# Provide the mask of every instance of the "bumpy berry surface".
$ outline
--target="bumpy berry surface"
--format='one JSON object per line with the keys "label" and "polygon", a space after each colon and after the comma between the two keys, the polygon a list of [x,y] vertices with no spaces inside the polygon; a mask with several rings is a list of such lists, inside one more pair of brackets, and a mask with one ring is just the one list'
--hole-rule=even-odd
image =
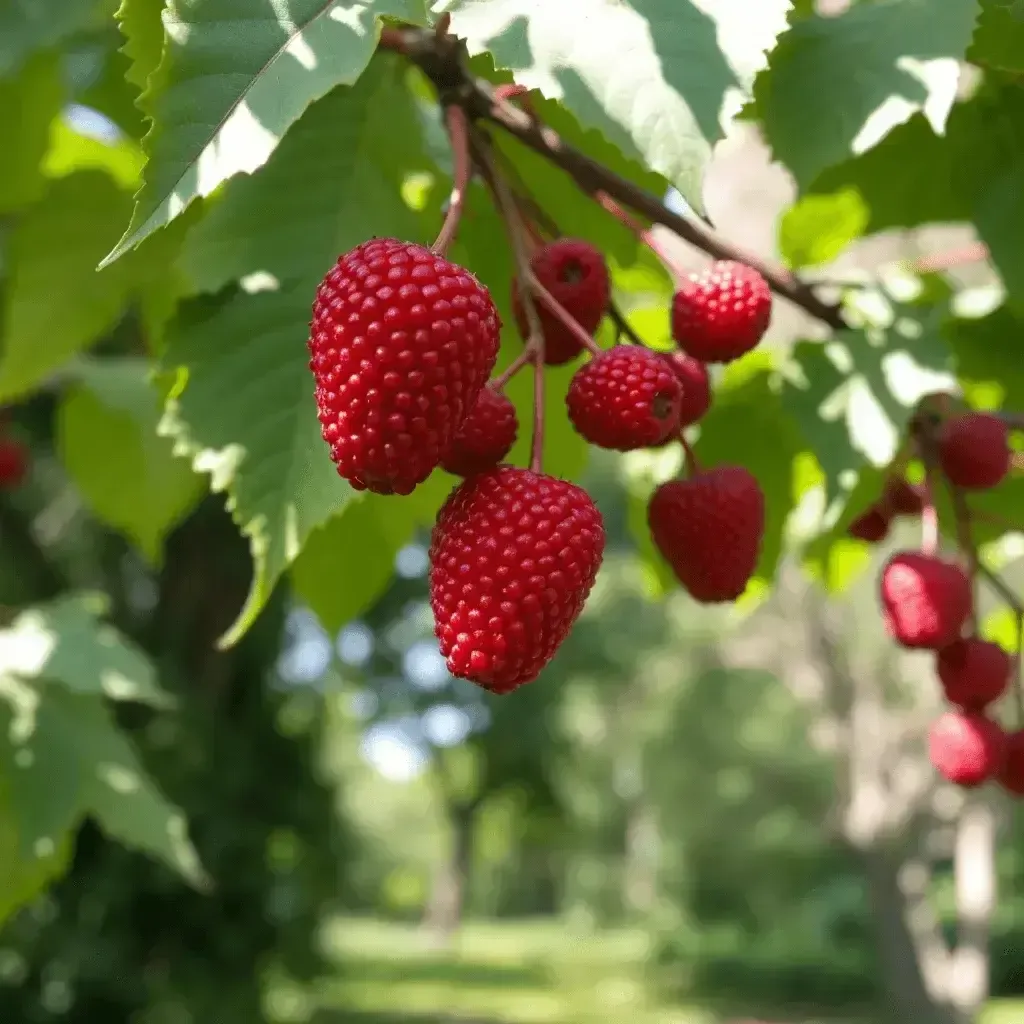
{"label": "bumpy berry surface", "polygon": [[971,583],[960,567],[936,557],[910,551],[895,554],[883,569],[880,584],[880,595],[887,628],[896,641],[906,647],[938,650],[958,640],[972,608]]}
{"label": "bumpy berry surface", "polygon": [[668,361],[682,386],[679,420],[679,427],[691,426],[701,420],[707,414],[712,402],[712,393],[707,365],[683,352],[663,353],[663,357]]}
{"label": "bumpy berry surface", "polygon": [[21,443],[11,438],[0,438],[0,487],[13,488],[21,484],[27,474],[28,464],[28,449]]}
{"label": "bumpy berry surface", "polygon": [[984,490],[998,485],[1009,472],[1011,457],[1007,427],[998,417],[985,413],[972,412],[950,418],[942,427],[939,444],[939,457],[943,472],[952,483],[965,489]]}
{"label": "bumpy berry surface", "polygon": [[923,507],[923,496],[921,491],[907,480],[902,478],[888,480],[884,489],[880,504],[890,515],[909,516],[916,516],[921,514]]}
{"label": "bumpy berry surface", "polygon": [[929,756],[932,764],[943,777],[957,785],[968,788],[976,787],[1000,773],[1005,763],[1007,748],[1006,735],[998,724],[980,714],[950,712],[943,715],[933,724],[929,734]]}
{"label": "bumpy berry surface", "polygon": [[457,432],[452,445],[441,462],[442,468],[453,474],[467,477],[491,468],[505,458],[517,440],[518,420],[514,404],[504,394],[500,394],[490,387],[485,387],[480,393],[473,407]]}
{"label": "bumpy berry surface", "polygon": [[681,349],[698,360],[709,363],[722,363],[735,360],[753,349],[765,334],[771,318],[772,298],[769,286],[758,272],[744,264],[732,261],[718,261],[701,273],[692,275],[681,283],[673,299],[671,318],[672,335]]}
{"label": "bumpy berry surface", "polygon": [[968,637],[957,641],[939,651],[936,660],[937,673],[948,701],[968,710],[980,711],[1000,698],[1008,688],[1012,666],[1011,658],[999,645],[976,637]]}
{"label": "bumpy berry surface", "polygon": [[605,533],[601,514],[585,491],[571,483],[525,469],[503,466],[469,478],[453,491],[438,515],[430,546],[430,599],[441,652],[452,675],[473,681],[494,693],[506,693],[536,678],[569,633],[593,585],[603,557]]}
{"label": "bumpy berry surface", "polygon": [[[539,281],[589,335],[595,333],[606,312],[610,301],[610,278],[604,256],[590,242],[564,237],[539,247],[531,258],[531,268]],[[549,365],[563,365],[575,359],[583,349],[580,342],[555,314],[538,300],[535,304],[545,340],[545,362]],[[522,303],[518,280],[514,278],[512,286],[512,310],[521,336],[525,339],[529,334],[529,322]]]}
{"label": "bumpy berry surface", "polygon": [[890,517],[879,506],[871,506],[851,521],[847,527],[847,532],[850,537],[869,543],[877,543],[883,540],[888,534],[891,523]]}
{"label": "bumpy berry surface", "polygon": [[339,473],[357,489],[383,494],[411,492],[439,463],[494,367],[499,347],[500,318],[488,292],[473,275],[422,246],[393,239],[372,239],[341,256],[317,289],[308,345],[316,384],[316,401],[323,435]]}
{"label": "bumpy berry surface", "polygon": [[1024,797],[1024,730],[1018,730],[1007,735],[1005,757],[1003,765],[998,776],[999,783],[1005,790],[1019,797]]}
{"label": "bumpy berry surface", "polygon": [[566,402],[569,418],[576,430],[590,443],[606,449],[628,451],[657,444],[678,430],[682,386],[677,375],[660,355],[639,345],[617,345],[590,360],[575,373],[568,388]]}
{"label": "bumpy berry surface", "polygon": [[702,472],[687,480],[673,480],[660,485],[653,494],[648,507],[648,522],[654,544],[668,563],[683,586],[695,600],[705,603],[734,601],[743,593],[756,568],[765,527],[765,499],[758,482],[744,467],[725,465]]}

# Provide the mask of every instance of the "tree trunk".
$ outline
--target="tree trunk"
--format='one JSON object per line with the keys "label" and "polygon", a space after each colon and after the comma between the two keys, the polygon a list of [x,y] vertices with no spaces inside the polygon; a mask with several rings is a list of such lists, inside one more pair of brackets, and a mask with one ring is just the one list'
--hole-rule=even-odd
{"label": "tree trunk", "polygon": [[451,805],[449,812],[452,839],[449,851],[438,867],[422,923],[436,945],[448,945],[461,923],[472,863],[473,849],[473,832],[476,819],[476,803]]}

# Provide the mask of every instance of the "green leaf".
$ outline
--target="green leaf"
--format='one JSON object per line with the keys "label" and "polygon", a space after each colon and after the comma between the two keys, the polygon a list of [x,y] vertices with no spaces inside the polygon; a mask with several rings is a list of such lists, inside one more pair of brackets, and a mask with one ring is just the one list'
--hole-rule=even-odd
{"label": "green leaf", "polygon": [[779,246],[781,254],[789,266],[795,269],[827,263],[837,258],[851,242],[862,235],[869,219],[869,211],[857,190],[846,188],[830,194],[807,196],[795,203],[781,218],[779,229]]}
{"label": "green leaf", "polygon": [[402,201],[401,190],[403,175],[430,167],[422,152],[420,128],[412,98],[400,75],[401,67],[393,58],[377,58],[353,87],[339,87],[311,106],[284,139],[258,175],[239,177],[228,184],[222,195],[188,237],[179,265],[198,290],[215,291],[228,282],[261,270],[282,279],[320,279],[339,254],[375,235],[414,238],[420,234],[420,218]]}
{"label": "green leaf", "polygon": [[151,383],[149,362],[137,357],[85,362],[76,369],[79,384],[65,393],[58,415],[57,446],[63,464],[94,516],[129,536],[152,565],[160,562],[164,537],[195,504],[203,490],[203,478],[194,474],[188,461],[173,456],[173,441],[156,433],[160,418],[160,397]]}
{"label": "green leaf", "polygon": [[411,541],[418,530],[431,527],[441,505],[457,481],[443,473],[437,472],[410,495],[398,498],[368,494],[350,503],[342,512],[311,533],[290,574],[295,592],[317,615],[325,629],[333,634],[347,623],[367,612],[385,591],[394,574],[394,559],[399,549]]}
{"label": "green leaf", "polygon": [[164,33],[162,14],[167,0],[122,0],[115,15],[125,42],[120,51],[130,63],[125,75],[126,80],[137,88],[140,93],[145,93],[150,77],[159,65],[164,45]]}
{"label": "green leaf", "polygon": [[790,169],[802,190],[808,187],[823,170],[877,144],[893,127],[908,120],[917,111],[922,111],[936,133],[941,133],[955,99],[961,61],[970,42],[977,12],[977,0],[883,0],[873,4],[858,3],[838,17],[817,16],[800,21],[781,37],[768,70],[758,77],[755,93],[765,135],[776,157]]}
{"label": "green leaf", "polygon": [[40,692],[33,706],[19,708],[0,748],[11,766],[7,773],[23,857],[31,856],[35,850],[58,848],[66,833],[86,814],[96,819],[106,833],[133,848],[158,858],[197,888],[206,888],[208,881],[188,836],[184,815],[165,799],[143,770],[130,743],[116,727],[104,702],[93,695],[51,689]]}
{"label": "green leaf", "polygon": [[160,432],[174,437],[197,471],[209,473],[214,491],[226,491],[234,519],[250,541],[255,569],[249,596],[239,618],[220,642],[226,646],[238,641],[263,607],[282,572],[295,560],[311,531],[339,512],[352,497],[352,488],[337,475],[320,432],[306,347],[312,295],[307,285],[271,292],[236,296],[205,315],[182,313],[169,330],[164,366],[187,369],[187,385],[169,404]]}
{"label": "green leaf", "polygon": [[11,235],[9,253],[10,275],[3,329],[4,347],[0,362],[0,401],[9,401],[31,390],[74,354],[91,344],[114,325],[124,308],[134,268],[127,264],[96,274],[95,265],[116,234],[118,223],[130,210],[131,198],[117,187],[106,174],[88,170],[54,181],[45,198],[21,219]]}
{"label": "green leaf", "polygon": [[66,117],[60,117],[51,124],[49,144],[42,166],[43,173],[49,178],[61,178],[83,170],[96,170],[105,172],[124,190],[129,191],[137,187],[141,181],[144,158],[138,144],[126,137],[109,142],[86,135],[76,130]]}
{"label": "green leaf", "polygon": [[757,4],[711,3],[677,0],[574,0],[571,4],[540,0],[440,0],[432,9],[452,13],[452,31],[466,39],[471,53],[491,50],[496,66],[514,71],[516,81],[564,103],[584,126],[597,129],[629,155],[667,178],[697,211],[703,210],[702,177],[713,143],[722,137],[724,127],[786,23],[789,0],[758,0]]}
{"label": "green leaf", "polygon": [[64,90],[57,55],[50,53],[41,53],[34,56],[22,69],[18,77],[7,80],[0,79],[0,135],[4,140],[5,152],[0,164],[0,214],[6,214],[28,205],[40,197],[45,188],[45,180],[40,170],[42,159],[49,145],[50,126],[64,102]]}
{"label": "green leaf", "polygon": [[42,680],[57,684],[73,692],[99,697],[145,703],[155,707],[168,707],[172,702],[170,696],[158,686],[153,666],[146,656],[113,628],[100,620],[105,609],[105,599],[92,595],[73,595],[21,612],[10,626],[0,631],[0,677],[15,677],[24,681]]}
{"label": "green leaf", "polygon": [[169,0],[163,16],[167,39],[160,66],[150,76],[151,89],[142,100],[154,125],[144,141],[148,159],[145,185],[138,194],[129,227],[101,264],[108,265],[186,209],[197,197],[208,195],[225,180],[239,173],[252,173],[264,164],[290,126],[310,104],[339,84],[353,84],[371,59],[379,33],[379,17],[389,15],[411,21],[422,20],[422,3],[415,0],[284,0],[273,5],[255,5],[249,0]]}
{"label": "green leaf", "polygon": [[55,46],[68,37],[88,27],[98,27],[109,13],[106,5],[93,0],[5,0],[0,6],[0,80],[18,71],[24,62],[36,51]]}
{"label": "green leaf", "polygon": [[943,333],[954,355],[957,376],[973,408],[1024,410],[1024,323],[1004,304],[984,317],[952,319],[945,324]]}
{"label": "green leaf", "polygon": [[981,10],[971,46],[966,56],[969,60],[984,67],[1018,73],[1024,73],[1024,19],[1019,12],[1015,13],[1012,5],[998,0],[981,0]]}

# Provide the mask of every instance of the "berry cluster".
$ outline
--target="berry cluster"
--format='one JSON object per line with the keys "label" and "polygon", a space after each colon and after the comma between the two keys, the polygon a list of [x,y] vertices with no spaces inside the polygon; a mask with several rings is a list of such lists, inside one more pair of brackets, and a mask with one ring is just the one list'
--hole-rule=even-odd
{"label": "berry cluster", "polygon": [[894,519],[900,516],[926,516],[925,539],[920,550],[900,550],[886,561],[880,577],[880,599],[888,633],[904,648],[934,652],[936,675],[950,709],[931,726],[928,751],[934,768],[951,783],[971,789],[993,779],[1014,795],[1024,796],[1024,730],[1007,732],[993,713],[993,707],[1010,689],[1016,663],[1001,646],[976,635],[974,577],[978,570],[977,554],[967,539],[961,539],[965,564],[938,555],[938,524],[931,492],[932,482],[942,480],[956,499],[958,536],[969,539],[970,525],[965,493],[997,487],[1010,472],[1012,457],[1007,424],[998,416],[969,410],[933,420],[922,418],[913,425],[913,442],[926,467],[926,482],[916,487],[901,477],[889,479],[880,498],[851,522],[847,530],[853,537],[873,543],[885,538]]}
{"label": "berry cluster", "polygon": [[[603,255],[584,240],[536,241],[512,283],[512,310],[526,347],[507,372],[492,380],[500,343],[501,318],[487,289],[473,275],[432,248],[393,239],[373,239],[340,256],[317,289],[308,344],[321,432],[339,473],[357,489],[407,496],[438,467],[463,478],[439,511],[430,542],[430,598],[439,645],[450,672],[500,694],[534,680],[558,649],[581,612],[604,557],[605,533],[601,514],[584,489],[541,472],[543,367],[568,364],[589,353],[571,380],[565,402],[568,419],[583,438],[601,448],[625,452],[680,441],[687,456],[688,477],[661,484],[649,502],[649,524],[654,543],[692,598],[702,602],[732,602],[744,592],[758,560],[765,522],[765,498],[754,476],[738,465],[698,468],[683,431],[704,417],[712,402],[708,364],[731,362],[757,346],[768,325],[773,297],[757,271],[725,260],[681,283],[672,303],[671,329],[679,350],[661,354],[634,342],[601,349],[594,336],[611,309],[611,279]],[[516,412],[503,390],[511,375],[531,362],[538,377],[533,453],[529,469],[504,463],[519,433]]]}

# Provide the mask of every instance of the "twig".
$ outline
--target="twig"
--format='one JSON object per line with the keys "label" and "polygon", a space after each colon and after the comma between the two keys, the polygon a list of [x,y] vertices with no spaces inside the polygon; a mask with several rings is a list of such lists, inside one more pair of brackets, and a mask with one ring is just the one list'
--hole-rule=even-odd
{"label": "twig", "polygon": [[662,200],[563,141],[558,134],[501,97],[493,85],[471,74],[465,64],[463,52],[456,40],[436,37],[433,32],[412,27],[381,32],[380,46],[400,52],[415,61],[436,86],[443,102],[455,102],[462,105],[471,119],[492,122],[570,174],[587,194],[603,192],[649,221],[668,227],[687,242],[716,259],[736,260],[757,269],[774,291],[832,328],[842,329],[847,326],[839,305],[823,302],[810,287],[793,273],[764,261],[718,237],[711,229],[670,211]]}
{"label": "twig", "polygon": [[594,193],[594,198],[606,211],[610,213],[635,235],[638,240],[649,249],[665,266],[670,275],[678,282],[686,276],[686,272],[679,266],[665,248],[654,236],[652,231],[619,205],[614,199],[604,191]]}
{"label": "twig", "polygon": [[445,111],[446,125],[453,156],[453,183],[447,212],[440,232],[432,246],[432,250],[442,256],[446,255],[449,247],[456,237],[463,213],[468,189],[472,174],[472,165],[469,149],[469,124],[464,110],[456,105],[448,105]]}
{"label": "twig", "polygon": [[641,345],[645,344],[643,340],[632,327],[622,312],[614,302],[610,302],[608,308],[607,314],[615,326],[619,335],[626,335],[634,344]]}

